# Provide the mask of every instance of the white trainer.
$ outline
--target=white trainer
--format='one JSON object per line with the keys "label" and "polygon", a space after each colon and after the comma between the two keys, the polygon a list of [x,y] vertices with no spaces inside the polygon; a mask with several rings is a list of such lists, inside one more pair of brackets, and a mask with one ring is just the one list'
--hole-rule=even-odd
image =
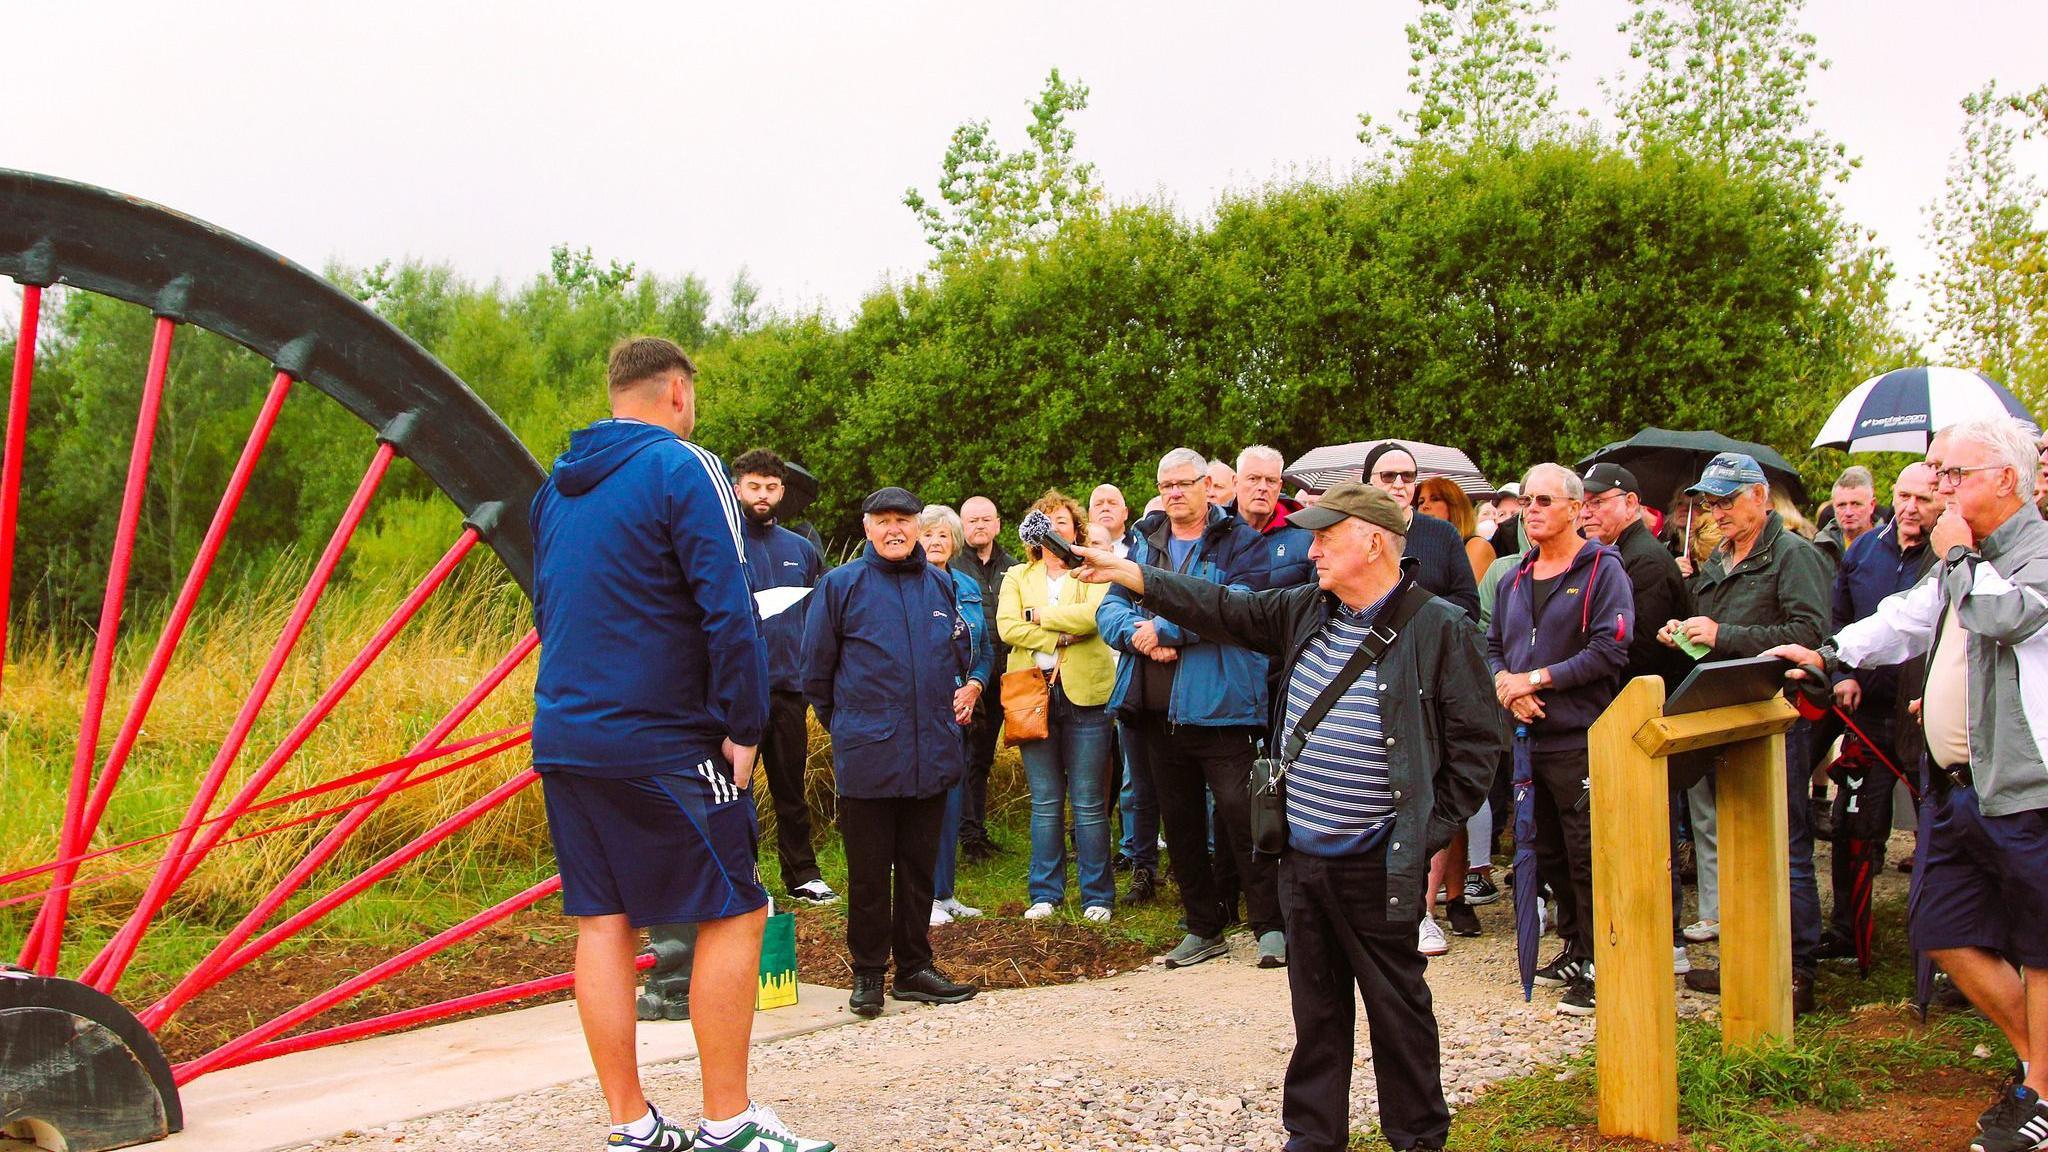
{"label": "white trainer", "polygon": [[1042,920],[1052,917],[1056,911],[1055,906],[1050,903],[1041,901],[1031,905],[1024,914],[1025,920]]}
{"label": "white trainer", "polygon": [[1424,917],[1419,924],[1418,951],[1427,958],[1445,955],[1449,950],[1449,943],[1442,929],[1432,917]]}

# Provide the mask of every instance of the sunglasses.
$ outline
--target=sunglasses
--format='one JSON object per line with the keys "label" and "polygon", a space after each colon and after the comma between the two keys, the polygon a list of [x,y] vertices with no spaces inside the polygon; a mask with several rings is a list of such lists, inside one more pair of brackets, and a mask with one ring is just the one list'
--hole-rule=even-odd
{"label": "sunglasses", "polygon": [[1537,508],[1548,509],[1556,505],[1566,505],[1579,502],[1570,498],[1545,494],[1535,494],[1522,497],[1525,502]]}
{"label": "sunglasses", "polygon": [[1373,474],[1375,479],[1383,484],[1413,484],[1416,480],[1419,472],[1412,470],[1407,471],[1378,471]]}

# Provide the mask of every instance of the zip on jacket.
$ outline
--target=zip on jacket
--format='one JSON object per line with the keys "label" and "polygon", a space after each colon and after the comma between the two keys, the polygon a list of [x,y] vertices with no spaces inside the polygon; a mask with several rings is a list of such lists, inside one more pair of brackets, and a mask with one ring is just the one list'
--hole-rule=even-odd
{"label": "zip on jacket", "polygon": [[1486,641],[1488,662],[1493,672],[1523,673],[1544,667],[1550,679],[1538,693],[1546,715],[1530,724],[1533,748],[1544,751],[1585,747],[1588,730],[1619,691],[1635,625],[1633,591],[1619,553],[1614,547],[1585,541],[1560,575],[1539,616],[1535,613],[1533,570],[1540,552],[1533,547],[1504,581]]}

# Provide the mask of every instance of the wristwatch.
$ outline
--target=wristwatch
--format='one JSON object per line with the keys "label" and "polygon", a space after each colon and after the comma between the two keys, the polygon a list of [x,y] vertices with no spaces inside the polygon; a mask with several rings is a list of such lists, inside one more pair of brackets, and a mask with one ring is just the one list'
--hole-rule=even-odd
{"label": "wristwatch", "polygon": [[1952,569],[1966,560],[1971,552],[1969,546],[1962,544],[1956,544],[1949,549],[1944,558],[1947,566]]}
{"label": "wristwatch", "polygon": [[1529,672],[1529,683],[1532,688],[1540,688],[1550,679],[1545,669],[1539,668]]}

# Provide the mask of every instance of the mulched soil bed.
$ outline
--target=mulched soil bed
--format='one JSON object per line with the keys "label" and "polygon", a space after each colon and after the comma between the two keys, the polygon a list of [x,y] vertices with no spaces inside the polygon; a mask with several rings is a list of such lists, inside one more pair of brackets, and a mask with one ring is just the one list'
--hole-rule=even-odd
{"label": "mulched soil bed", "polygon": [[[1069,923],[982,918],[931,929],[934,948],[947,975],[986,988],[1031,987],[1104,977],[1148,963],[1152,950],[1140,943]],[[573,967],[574,930],[558,915],[533,911],[479,934],[472,944],[416,966],[317,1017],[301,1030],[306,1032],[567,971]],[[172,1062],[199,1056],[391,956],[398,948],[314,947],[302,952],[259,960],[188,1005],[160,1038]],[[802,981],[833,987],[851,987],[842,914],[832,909],[800,909],[798,916],[798,968]],[[475,1015],[567,999],[568,992],[516,1002]]]}

